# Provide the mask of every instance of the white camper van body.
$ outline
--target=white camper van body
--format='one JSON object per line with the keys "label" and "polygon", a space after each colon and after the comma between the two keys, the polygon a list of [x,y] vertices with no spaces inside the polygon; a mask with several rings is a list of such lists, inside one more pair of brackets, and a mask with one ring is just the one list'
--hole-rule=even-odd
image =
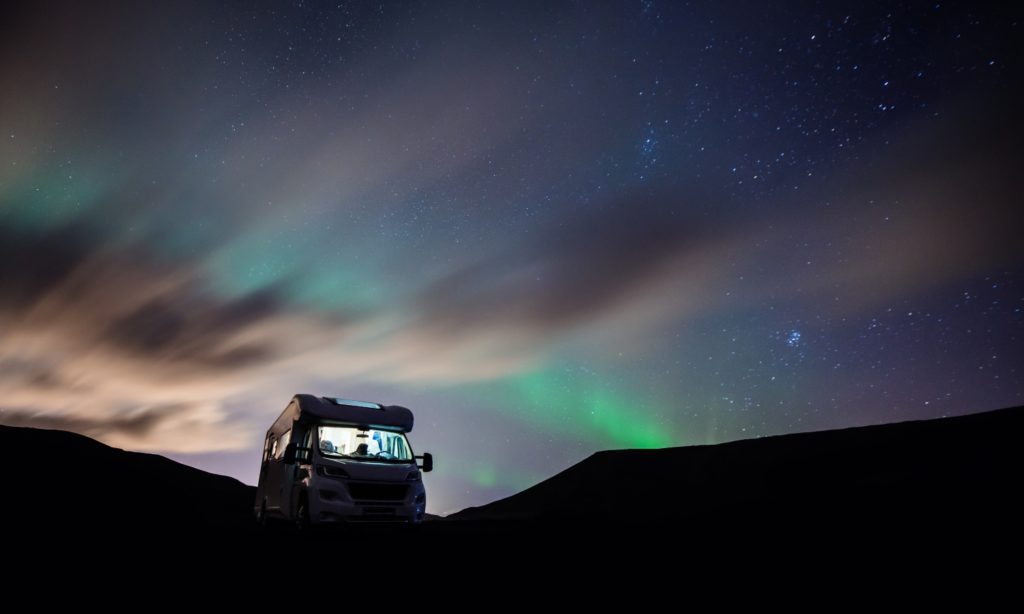
{"label": "white camper van body", "polygon": [[292,521],[301,528],[309,525],[361,521],[421,523],[424,517],[427,502],[421,473],[432,469],[431,454],[415,457],[405,436],[413,427],[413,413],[404,407],[299,394],[294,396],[266,434],[254,511],[261,522],[277,519]]}

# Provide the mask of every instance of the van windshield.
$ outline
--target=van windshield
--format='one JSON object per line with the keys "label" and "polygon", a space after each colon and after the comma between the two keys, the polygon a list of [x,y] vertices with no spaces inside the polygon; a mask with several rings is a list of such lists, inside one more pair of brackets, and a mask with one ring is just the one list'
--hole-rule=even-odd
{"label": "van windshield", "polygon": [[332,457],[339,457],[358,460],[407,462],[413,461],[411,449],[403,433],[367,428],[336,426],[319,426],[318,431],[319,448],[322,455]]}

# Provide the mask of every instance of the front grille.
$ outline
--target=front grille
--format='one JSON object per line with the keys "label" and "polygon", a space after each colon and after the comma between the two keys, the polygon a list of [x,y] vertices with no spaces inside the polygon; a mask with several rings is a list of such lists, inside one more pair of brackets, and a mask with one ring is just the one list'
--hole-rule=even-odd
{"label": "front grille", "polygon": [[373,515],[380,516],[394,516],[396,512],[395,508],[389,507],[368,507],[363,508],[363,514],[367,516]]}
{"label": "front grille", "polygon": [[348,485],[349,492],[353,500],[360,501],[404,501],[408,490],[409,486],[405,484],[387,484],[359,483],[349,482]]}

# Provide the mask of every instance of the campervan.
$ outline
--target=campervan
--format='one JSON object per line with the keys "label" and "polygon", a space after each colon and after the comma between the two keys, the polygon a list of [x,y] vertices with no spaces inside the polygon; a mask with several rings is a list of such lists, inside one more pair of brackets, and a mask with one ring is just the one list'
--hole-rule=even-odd
{"label": "campervan", "polygon": [[406,407],[297,393],[268,430],[265,437],[254,511],[261,524],[276,520],[289,521],[301,529],[313,525],[362,521],[420,523],[425,518],[426,497],[421,473],[432,470],[433,460],[429,452],[416,457],[406,436],[413,428],[413,413]]}

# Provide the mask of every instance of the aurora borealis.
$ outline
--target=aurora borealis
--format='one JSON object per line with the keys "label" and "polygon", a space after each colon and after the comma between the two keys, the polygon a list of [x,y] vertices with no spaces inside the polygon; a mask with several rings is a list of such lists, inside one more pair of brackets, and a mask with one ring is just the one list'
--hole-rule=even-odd
{"label": "aurora borealis", "polygon": [[644,3],[122,3],[4,3],[0,20],[0,423],[70,429],[128,449],[152,451],[254,484],[263,432],[296,391],[407,405],[415,412],[414,448],[435,453],[437,470],[427,477],[430,512],[445,513],[514,493],[604,448],[673,446],[974,412],[1024,403],[1024,253],[1021,249],[1021,11],[972,3]]}

